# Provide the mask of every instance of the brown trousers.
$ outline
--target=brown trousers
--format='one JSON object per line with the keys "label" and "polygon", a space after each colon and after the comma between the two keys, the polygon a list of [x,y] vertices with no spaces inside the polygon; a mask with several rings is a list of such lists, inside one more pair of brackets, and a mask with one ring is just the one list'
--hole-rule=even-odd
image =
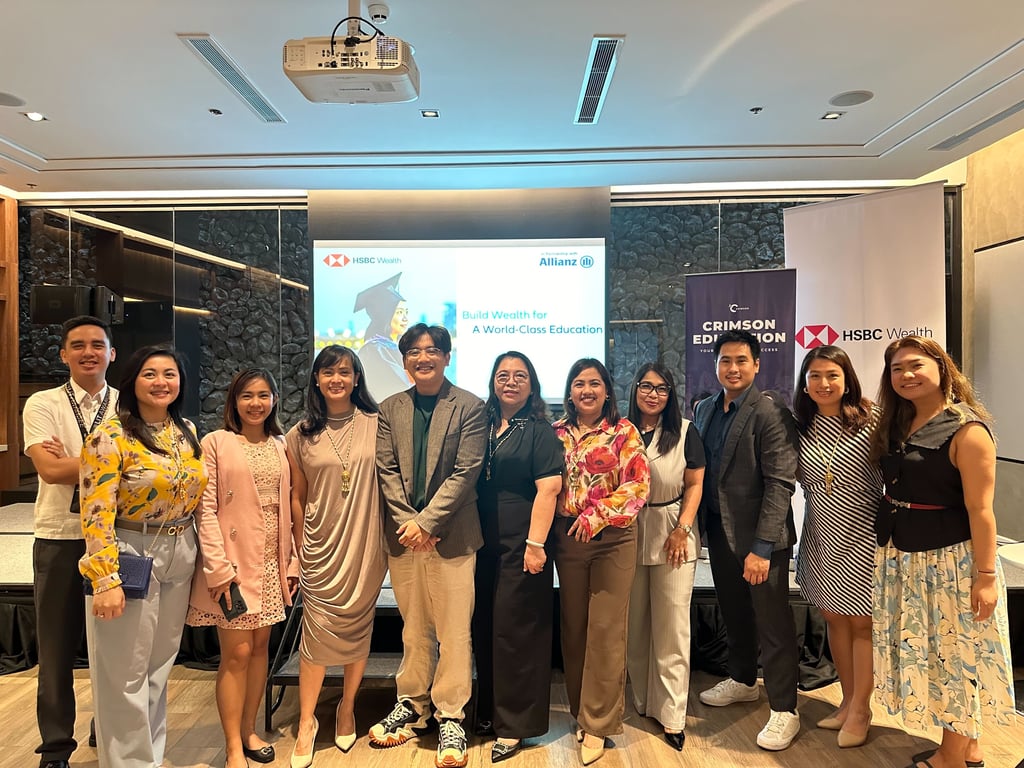
{"label": "brown trousers", "polygon": [[552,536],[555,546],[555,560],[558,577],[561,620],[561,642],[566,685],[571,712],[585,733],[605,737],[622,732],[626,675],[626,649],[628,604],[635,571],[637,539],[635,525],[625,529],[606,527],[595,540],[582,544],[565,534],[572,519],[556,518]]}

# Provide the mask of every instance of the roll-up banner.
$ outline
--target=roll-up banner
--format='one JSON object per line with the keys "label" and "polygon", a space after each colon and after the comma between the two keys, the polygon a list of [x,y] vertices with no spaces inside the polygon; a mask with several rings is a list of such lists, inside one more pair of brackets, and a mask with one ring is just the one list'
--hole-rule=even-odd
{"label": "roll-up banner", "polygon": [[689,406],[697,397],[716,393],[722,388],[717,376],[717,368],[713,348],[718,335],[727,330],[741,330],[749,332],[757,338],[761,348],[760,367],[755,382],[761,391],[775,393],[787,405],[791,404],[793,385],[794,336],[796,317],[796,272],[791,269],[781,269],[699,274],[686,276],[686,402]]}

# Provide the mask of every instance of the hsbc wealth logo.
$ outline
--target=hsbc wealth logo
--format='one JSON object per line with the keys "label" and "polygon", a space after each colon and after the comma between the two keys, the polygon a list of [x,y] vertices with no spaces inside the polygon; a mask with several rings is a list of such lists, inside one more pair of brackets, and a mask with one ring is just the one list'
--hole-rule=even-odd
{"label": "hsbc wealth logo", "polygon": [[818,324],[816,325],[806,325],[798,330],[795,337],[798,343],[805,349],[810,349],[825,345],[832,345],[838,340],[839,334],[830,326],[826,324]]}
{"label": "hsbc wealth logo", "polygon": [[343,267],[349,264],[351,260],[346,254],[340,253],[330,253],[323,260],[324,264],[329,267]]}

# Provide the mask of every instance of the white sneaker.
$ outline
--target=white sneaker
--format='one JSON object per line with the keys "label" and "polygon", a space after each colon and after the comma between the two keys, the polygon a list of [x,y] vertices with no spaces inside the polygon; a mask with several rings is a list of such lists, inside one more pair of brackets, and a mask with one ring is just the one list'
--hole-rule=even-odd
{"label": "white sneaker", "polygon": [[798,714],[784,711],[780,712],[772,710],[768,722],[758,735],[756,741],[761,748],[773,751],[779,751],[787,749],[800,730],[800,719]]}
{"label": "white sneaker", "polygon": [[759,689],[757,684],[748,686],[730,678],[726,678],[711,688],[700,693],[699,698],[702,703],[712,706],[726,706],[738,702],[747,702],[756,701],[759,697]]}

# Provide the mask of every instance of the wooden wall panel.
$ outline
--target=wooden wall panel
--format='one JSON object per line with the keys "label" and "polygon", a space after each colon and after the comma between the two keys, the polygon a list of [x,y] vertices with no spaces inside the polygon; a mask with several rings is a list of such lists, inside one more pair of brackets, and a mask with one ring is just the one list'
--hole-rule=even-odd
{"label": "wooden wall panel", "polygon": [[18,432],[18,295],[17,200],[0,196],[0,447],[0,489],[7,490],[17,487],[19,478],[18,463],[20,452],[20,436]]}

